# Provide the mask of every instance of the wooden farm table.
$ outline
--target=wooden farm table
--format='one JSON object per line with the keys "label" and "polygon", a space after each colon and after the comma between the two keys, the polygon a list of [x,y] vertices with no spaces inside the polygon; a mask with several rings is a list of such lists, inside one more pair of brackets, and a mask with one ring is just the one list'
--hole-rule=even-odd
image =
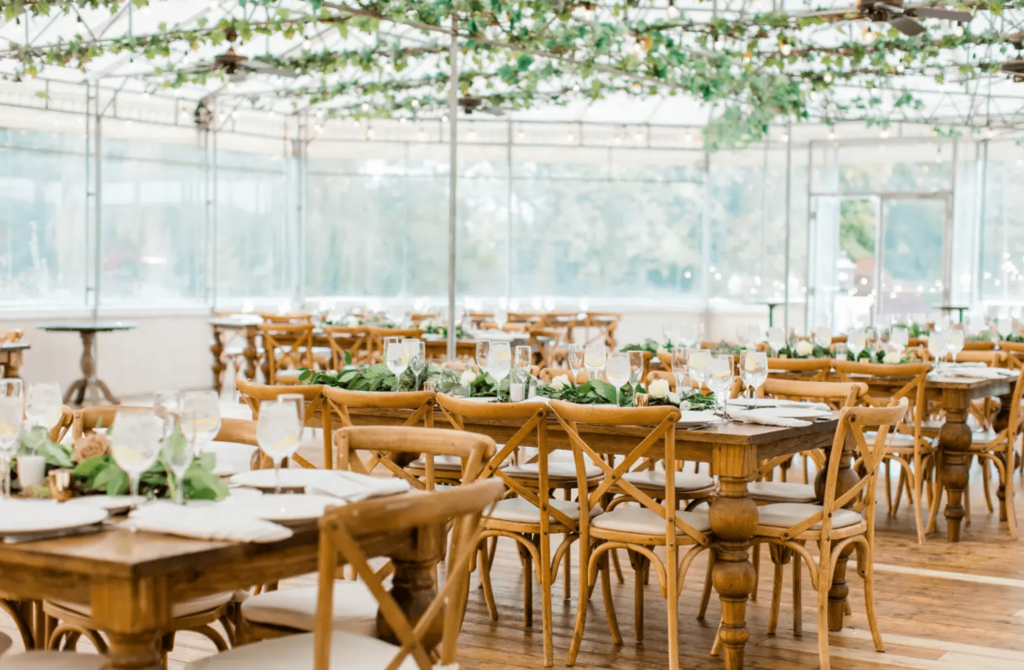
{"label": "wooden farm table", "polygon": [[[836,430],[838,414],[831,419],[813,423],[808,427],[786,428],[730,423],[699,430],[677,429],[677,458],[709,463],[719,480],[719,492],[710,509],[710,521],[715,540],[716,559],[712,580],[721,597],[723,617],[721,634],[727,670],[738,670],[743,667],[744,648],[749,635],[745,620],[746,603],[754,585],[754,572],[749,550],[758,522],[757,506],[749,496],[747,485],[756,475],[759,461],[811,449],[829,450]],[[640,427],[581,426],[579,435],[597,451],[609,454],[628,454],[650,431]],[[410,411],[347,408],[354,425],[400,425],[410,416]],[[500,444],[509,440],[522,426],[512,421],[464,419],[467,429],[487,434]],[[844,559],[842,568],[837,570],[829,607],[830,630],[841,630],[847,592]],[[567,435],[552,417],[546,431],[550,448],[571,449]],[[852,476],[854,485],[857,480],[850,467],[851,455],[845,454],[841,478]],[[435,427],[448,427],[439,411],[434,418]],[[664,452],[655,446],[645,456],[652,458],[661,457]]]}
{"label": "wooden farm table", "polygon": [[242,333],[245,338],[246,345],[242,352],[247,365],[244,371],[245,379],[255,380],[258,361],[257,334],[257,325],[263,321],[258,317],[249,318],[223,317],[211,319],[207,322],[212,326],[213,334],[213,342],[211,346],[213,356],[212,373],[213,371],[214,388],[219,394],[222,388],[222,376],[226,367],[222,358],[225,342],[222,335]]}
{"label": "wooden farm table", "polygon": [[0,346],[0,363],[4,368],[4,376],[10,378],[16,378],[20,377],[19,372],[23,362],[23,351],[30,349],[31,345],[26,343],[5,343]]}
{"label": "wooden farm table", "polygon": [[[263,544],[197,540],[116,528],[96,534],[16,544],[0,544],[0,590],[24,600],[59,600],[90,605],[96,628],[105,634],[109,642],[106,669],[159,670],[163,667],[156,642],[171,620],[172,607],[176,603],[206,595],[243,588],[318,571],[319,532],[315,523],[293,528],[294,536],[284,541]],[[421,612],[437,593],[432,571],[442,553],[445,535],[443,527],[426,526],[399,533],[376,533],[358,538],[367,557],[388,556],[395,566],[392,593],[407,613]],[[430,495],[416,491],[406,496]]]}

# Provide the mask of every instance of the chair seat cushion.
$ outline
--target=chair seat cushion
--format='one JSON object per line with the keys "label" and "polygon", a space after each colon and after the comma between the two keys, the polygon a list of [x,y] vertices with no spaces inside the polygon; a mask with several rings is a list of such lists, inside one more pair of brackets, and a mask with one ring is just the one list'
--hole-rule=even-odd
{"label": "chair seat cushion", "polygon": [[[283,637],[241,646],[197,661],[186,666],[187,670],[283,670],[287,668],[312,668],[315,645],[312,632]],[[357,635],[343,631],[334,631],[331,641],[330,668],[341,670],[384,670],[397,655],[400,648],[376,638]],[[412,657],[406,657],[396,670],[420,670]]]}
{"label": "chair seat cushion", "polygon": [[[243,618],[254,623],[313,632],[317,604],[318,586],[306,587],[281,589],[259,594],[248,599],[240,606]],[[366,585],[360,581],[335,581],[333,601],[335,630],[344,630],[354,634],[374,637],[377,633],[376,618],[379,603]]]}
{"label": "chair seat cushion", "polygon": [[[455,472],[462,473],[462,464],[461,459],[455,456],[447,455],[435,455],[433,459],[435,471]],[[426,469],[426,459],[421,457],[413,461],[409,464],[409,469],[422,470]]]}
{"label": "chair seat cushion", "polygon": [[782,482],[753,482],[748,485],[749,496],[755,500],[767,500],[780,502],[813,503],[817,500],[813,485]]}
{"label": "chair seat cushion", "polygon": [[[593,519],[590,527],[597,529],[646,535],[664,535],[666,531],[666,521],[653,511],[645,507],[620,507]],[[696,512],[677,512],[676,516],[692,526],[698,531],[705,532],[710,531],[710,523],[707,514]],[[677,528],[677,535],[684,535],[683,531]]]}
{"label": "chair seat cushion", "polygon": [[[540,517],[540,510],[526,499],[520,498],[508,498],[498,502],[489,518],[494,520],[518,523],[539,523]],[[573,520],[578,520],[580,515],[579,505],[575,502],[555,499],[549,499],[549,505],[557,509]]]}
{"label": "chair seat cushion", "polygon": [[[896,448],[913,448],[915,445],[914,437],[911,435],[900,433],[894,435],[890,433],[886,439],[890,446]],[[877,431],[864,431],[864,439],[868,445],[873,445],[877,435]],[[927,440],[922,440],[923,446],[927,446],[931,443]]]}
{"label": "chair seat cushion", "polygon": [[[231,601],[234,596],[234,592],[221,592],[177,603],[172,606],[171,615],[175,618],[182,618],[215,609]],[[55,600],[53,604],[65,609],[70,610],[85,617],[91,617],[91,606]]]}
{"label": "chair seat cushion", "polygon": [[[666,480],[665,471],[647,470],[625,473],[621,478],[640,488],[648,489],[657,488],[664,490]],[[703,490],[714,487],[715,483],[710,476],[694,473],[675,472],[675,487],[678,492],[695,491]]]}
{"label": "chair seat cushion", "polygon": [[279,370],[274,373],[275,378],[277,383],[290,384],[299,384],[299,379],[300,371],[296,369],[288,369],[284,370]]}
{"label": "chair seat cushion", "polygon": [[[758,507],[759,525],[776,528],[788,528],[797,524],[821,510],[822,506],[814,504],[798,503],[778,503]],[[836,511],[833,517],[833,528],[843,528],[863,522],[863,517],[857,512],[847,509],[841,509]],[[810,528],[810,530],[821,530],[820,522]]]}
{"label": "chair seat cushion", "polygon": [[2,657],[0,661],[0,670],[101,670],[104,666],[104,658],[97,654],[50,651],[34,651]]}
{"label": "chair seat cushion", "polygon": [[[575,480],[577,476],[575,462],[548,461],[548,473],[549,479],[567,480]],[[527,463],[519,465],[514,465],[502,469],[505,473],[513,477],[535,478],[539,477],[539,463]],[[604,472],[596,465],[586,466],[586,479],[600,478]]]}
{"label": "chair seat cushion", "polygon": [[[971,435],[972,445],[985,445],[996,440],[998,436],[998,433],[992,430],[984,430],[986,431],[972,432]],[[1005,446],[1005,439],[1003,443]]]}

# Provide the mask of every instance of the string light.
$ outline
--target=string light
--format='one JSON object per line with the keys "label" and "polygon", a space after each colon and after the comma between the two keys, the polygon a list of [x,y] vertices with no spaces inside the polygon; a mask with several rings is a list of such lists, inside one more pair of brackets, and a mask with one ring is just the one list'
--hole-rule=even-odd
{"label": "string light", "polygon": [[889,130],[885,129],[881,131],[880,136],[883,139],[888,139],[890,135]]}
{"label": "string light", "polygon": [[427,133],[424,129],[420,129],[418,133],[417,134],[417,138],[421,141],[425,141],[427,138]]}

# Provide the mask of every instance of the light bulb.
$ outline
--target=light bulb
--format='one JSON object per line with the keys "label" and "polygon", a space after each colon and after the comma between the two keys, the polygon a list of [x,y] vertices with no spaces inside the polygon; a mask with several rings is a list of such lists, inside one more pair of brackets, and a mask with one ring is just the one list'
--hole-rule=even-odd
{"label": "light bulb", "polygon": [[889,131],[886,129],[881,131],[880,136],[883,140],[889,138]]}
{"label": "light bulb", "polygon": [[373,127],[368,127],[367,132],[366,130],[366,135],[368,139],[373,139],[375,135],[375,131]]}
{"label": "light bulb", "polygon": [[517,140],[523,140],[525,137],[525,133],[521,130],[519,131],[518,131],[516,136]]}
{"label": "light bulb", "polygon": [[642,132],[639,132],[635,133],[634,138],[637,143],[642,143],[644,140],[644,135]]}
{"label": "light bulb", "polygon": [[834,131],[830,131],[828,134],[828,139],[831,140],[835,140],[836,136],[836,134]]}
{"label": "light bulb", "polygon": [[789,135],[785,133],[783,133],[780,139],[784,143],[785,143],[789,141]]}
{"label": "light bulb", "polygon": [[475,130],[471,130],[468,134],[468,139],[472,140],[476,140],[477,138],[477,134]]}
{"label": "light bulb", "polygon": [[421,129],[417,134],[417,138],[421,141],[425,141],[427,138],[427,134],[425,130]]}

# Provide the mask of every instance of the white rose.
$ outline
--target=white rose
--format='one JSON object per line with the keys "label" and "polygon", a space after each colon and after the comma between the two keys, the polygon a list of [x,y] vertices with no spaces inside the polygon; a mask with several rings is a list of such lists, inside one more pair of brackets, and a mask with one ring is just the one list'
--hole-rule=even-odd
{"label": "white rose", "polygon": [[814,348],[810,341],[802,340],[796,344],[795,352],[797,356],[808,356],[812,354],[814,350]]}
{"label": "white rose", "polygon": [[559,375],[551,380],[550,384],[551,388],[557,392],[560,392],[570,385],[570,381],[567,375]]}
{"label": "white rose", "polygon": [[350,327],[354,327],[360,325],[359,321],[359,317],[352,315],[347,315],[343,320],[343,325]]}
{"label": "white rose", "polygon": [[670,389],[668,381],[663,379],[655,379],[650,385],[648,390],[651,397],[657,399],[666,397],[669,393]]}
{"label": "white rose", "polygon": [[687,411],[691,409],[691,405],[688,401],[684,401],[679,404],[679,406],[680,410],[685,411]]}
{"label": "white rose", "polygon": [[460,386],[467,386],[473,383],[478,375],[471,370],[467,370],[462,373],[460,380]]}
{"label": "white rose", "polygon": [[897,351],[887,351],[882,361],[887,364],[896,364],[900,363],[901,359],[901,354]]}
{"label": "white rose", "polygon": [[678,394],[674,392],[668,392],[668,399],[671,404],[679,406],[680,402],[680,398]]}

